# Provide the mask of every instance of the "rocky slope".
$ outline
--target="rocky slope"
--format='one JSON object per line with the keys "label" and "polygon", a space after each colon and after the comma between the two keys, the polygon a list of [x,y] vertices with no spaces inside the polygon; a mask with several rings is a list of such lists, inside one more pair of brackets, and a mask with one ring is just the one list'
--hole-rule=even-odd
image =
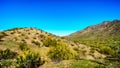
{"label": "rocky slope", "polygon": [[51,34],[44,31],[33,28],[15,28],[13,29],[12,29],[1,32],[1,35],[2,33],[4,37],[1,38],[1,41],[9,41],[23,43],[30,45],[36,45],[36,44],[40,46],[44,45],[43,44],[42,41],[43,43],[43,39],[44,41],[46,37],[47,39],[48,35],[50,37],[51,35],[51,38],[58,38],[56,36]]}
{"label": "rocky slope", "polygon": [[94,38],[98,37],[96,38],[106,37],[119,36],[120,34],[120,20],[116,20],[112,21],[111,22],[109,21],[105,21],[97,25],[90,26],[84,29],[85,30],[78,31],[68,36],[68,38],[74,38],[72,39],[77,38],[83,38],[81,39],[85,38],[83,39],[88,38]]}

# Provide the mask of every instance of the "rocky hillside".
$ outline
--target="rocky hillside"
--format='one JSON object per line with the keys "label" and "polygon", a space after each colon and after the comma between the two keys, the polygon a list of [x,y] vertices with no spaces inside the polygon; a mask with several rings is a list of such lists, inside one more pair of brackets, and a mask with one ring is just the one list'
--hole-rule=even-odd
{"label": "rocky hillside", "polygon": [[40,30],[33,28],[16,28],[8,30],[7,30],[0,33],[1,35],[1,39],[0,40],[3,41],[10,41],[14,42],[23,43],[30,45],[36,45],[41,46],[44,44],[42,42],[48,37],[55,38],[56,39],[60,39],[56,37],[58,36],[56,36],[54,35],[41,30]]}
{"label": "rocky hillside", "polygon": [[80,38],[84,39],[89,38],[97,38],[95,37],[99,38],[103,37],[107,37],[120,36],[120,20],[116,20],[112,21],[111,22],[109,21],[105,21],[97,25],[90,26],[84,29],[85,30],[78,31],[68,36],[68,38],[74,38],[72,39],[76,38]]}
{"label": "rocky hillside", "polygon": [[74,42],[75,43],[79,44],[83,44],[89,46],[103,54],[106,54],[107,55],[107,59],[112,59],[111,63],[112,62],[113,62],[114,59],[114,62],[120,61],[120,20],[115,20],[113,21],[105,21],[97,25],[90,26],[84,29],[85,30],[78,31],[70,35],[65,37],[65,38]]}

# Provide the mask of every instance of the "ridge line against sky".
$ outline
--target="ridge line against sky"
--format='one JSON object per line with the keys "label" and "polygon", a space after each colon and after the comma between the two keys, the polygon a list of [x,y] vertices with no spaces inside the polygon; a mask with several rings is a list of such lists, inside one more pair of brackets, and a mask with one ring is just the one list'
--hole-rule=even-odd
{"label": "ridge line against sky", "polygon": [[0,0],[0,30],[5,30],[10,29],[16,27],[35,27],[43,30],[57,35],[62,36],[70,34],[79,30],[81,30],[87,27],[87,26],[94,25],[100,23],[104,21],[111,21],[115,19],[116,19],[120,20],[120,0]]}

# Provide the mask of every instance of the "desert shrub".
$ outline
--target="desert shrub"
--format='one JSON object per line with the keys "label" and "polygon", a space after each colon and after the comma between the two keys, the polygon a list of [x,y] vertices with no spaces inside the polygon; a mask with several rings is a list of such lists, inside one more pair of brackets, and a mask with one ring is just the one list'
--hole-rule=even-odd
{"label": "desert shrub", "polygon": [[1,61],[0,64],[0,68],[12,68],[13,64],[13,61],[7,60],[3,60],[5,61]]}
{"label": "desert shrub", "polygon": [[101,46],[100,48],[100,52],[104,54],[111,55],[115,54],[114,53],[114,49],[113,51],[110,47],[106,46]]}
{"label": "desert shrub", "polygon": [[36,35],[39,35],[39,33],[36,33]]}
{"label": "desert shrub", "polygon": [[74,51],[71,47],[64,43],[60,42],[56,45],[57,46],[51,47],[51,48],[49,53],[48,53],[51,59],[56,60],[66,60],[75,58],[77,55],[76,51]]}
{"label": "desert shrub", "polygon": [[120,61],[120,45],[111,45],[113,46],[109,46],[116,52],[112,55],[112,58],[116,58],[113,60]]}
{"label": "desert shrub", "polygon": [[40,38],[44,38],[46,37],[42,34],[40,34],[39,36]]}
{"label": "desert shrub", "polygon": [[25,39],[20,40],[24,43],[25,43]]}
{"label": "desert shrub", "polygon": [[7,50],[0,50],[0,59],[11,59],[17,56],[17,53],[15,52],[10,51],[10,49],[5,49]]}
{"label": "desert shrub", "polygon": [[25,39],[29,39],[29,36],[26,36]]}
{"label": "desert shrub", "polygon": [[33,39],[37,39],[34,35]]}
{"label": "desert shrub", "polygon": [[47,38],[43,41],[43,45],[47,47],[52,46],[53,46],[57,45],[57,41],[55,39]]}
{"label": "desert shrub", "polygon": [[19,46],[20,50],[29,50],[29,48],[26,44],[22,43],[19,43]]}
{"label": "desert shrub", "polygon": [[22,55],[17,57],[16,60],[16,68],[37,68],[41,65],[44,64],[45,61],[42,60],[38,53],[30,52],[31,51],[27,52],[26,52]]}
{"label": "desert shrub", "polygon": [[61,39],[65,39],[65,37],[61,37]]}
{"label": "desert shrub", "polygon": [[16,32],[12,32],[9,34],[14,34]]}
{"label": "desert shrub", "polygon": [[112,48],[115,52],[115,54],[119,54],[120,52],[120,45],[111,45],[110,48],[111,46],[111,50]]}
{"label": "desert shrub", "polygon": [[28,35],[32,34],[30,33],[29,31]]}
{"label": "desert shrub", "polygon": [[45,34],[48,34],[48,32],[45,32]]}
{"label": "desert shrub", "polygon": [[21,36],[25,36],[24,32],[23,34],[22,32]]}
{"label": "desert shrub", "polygon": [[40,42],[38,41],[34,41],[33,39],[32,43],[34,43],[34,44],[39,46],[40,44]]}
{"label": "desert shrub", "polygon": [[0,39],[4,37],[5,36],[6,36],[8,35],[4,32],[0,32]]}

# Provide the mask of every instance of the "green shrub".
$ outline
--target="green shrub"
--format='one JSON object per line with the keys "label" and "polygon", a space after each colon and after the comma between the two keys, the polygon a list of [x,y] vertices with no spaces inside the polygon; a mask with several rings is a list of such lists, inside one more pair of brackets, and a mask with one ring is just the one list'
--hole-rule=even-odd
{"label": "green shrub", "polygon": [[38,41],[34,41],[34,40],[31,42],[38,46],[40,46],[40,42]]}
{"label": "green shrub", "polygon": [[100,48],[100,52],[104,54],[111,55],[115,54],[114,53],[114,49],[113,51],[110,47],[106,46],[101,46]]}
{"label": "green shrub", "polygon": [[0,50],[0,60],[3,59],[11,59],[17,56],[17,53],[15,52],[10,51],[10,49],[5,49],[7,50]]}
{"label": "green shrub", "polygon": [[47,47],[52,46],[53,46],[57,45],[57,41],[55,39],[47,38],[43,41],[43,45]]}
{"label": "green shrub", "polygon": [[4,60],[0,62],[0,68],[12,68],[13,62],[8,60]]}
{"label": "green shrub", "polygon": [[16,68],[37,68],[41,65],[44,64],[45,61],[41,60],[41,59],[38,53],[34,53],[29,51],[29,52],[24,53],[23,55],[16,58]]}
{"label": "green shrub", "polygon": [[48,53],[51,59],[56,60],[66,60],[75,58],[77,55],[76,51],[74,51],[71,47],[64,43],[60,42],[56,45],[57,46],[51,47],[51,48],[49,53]]}
{"label": "green shrub", "polygon": [[20,43],[19,46],[20,50],[29,50],[29,48],[26,44],[22,43]]}

